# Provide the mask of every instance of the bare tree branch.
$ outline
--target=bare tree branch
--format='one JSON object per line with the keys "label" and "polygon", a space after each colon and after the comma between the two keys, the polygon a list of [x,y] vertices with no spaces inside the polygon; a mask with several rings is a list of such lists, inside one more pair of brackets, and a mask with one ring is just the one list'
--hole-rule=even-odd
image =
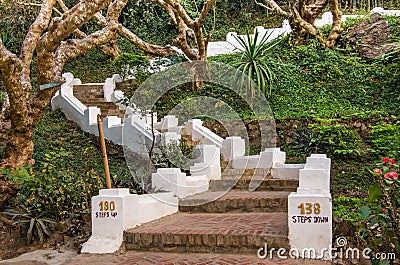
{"label": "bare tree branch", "polygon": [[[118,34],[132,43],[140,49],[149,54],[159,56],[169,56],[173,54],[177,54],[175,50],[169,46],[165,46],[165,47],[148,43],[140,38],[130,30],[121,24],[119,24],[118,30]],[[96,13],[94,16],[100,26],[107,26],[110,20],[113,20],[113,18],[104,17],[101,13]],[[120,6],[119,12],[121,12],[122,2],[128,2],[125,0],[118,0],[120,3],[119,8]],[[115,18],[114,23],[117,22],[117,18]]]}
{"label": "bare tree branch", "polygon": [[182,19],[182,18],[179,17],[178,20],[178,35],[177,37],[174,41],[175,45],[177,45],[190,60],[197,60],[198,58],[198,53],[192,49],[188,43],[186,36],[187,34],[185,25]]}
{"label": "bare tree branch", "polygon": [[2,41],[0,37],[0,72],[3,72],[2,76],[1,74],[0,77],[1,78],[6,78],[4,75],[5,70],[6,71],[8,70],[8,66],[13,63],[16,63],[22,65],[22,61],[14,54],[8,50],[7,50]]}
{"label": "bare tree branch", "polygon": [[207,15],[211,8],[215,5],[216,1],[217,0],[208,0],[204,3],[203,7],[202,11],[201,11],[199,16],[195,21],[196,24],[199,25],[203,25],[205,21]]}
{"label": "bare tree branch", "polygon": [[108,7],[107,14],[107,18],[111,19],[115,21],[118,21],[118,17],[119,17],[122,11],[122,10],[126,5],[128,1],[129,0],[116,0]]}
{"label": "bare tree branch", "polygon": [[305,11],[310,19],[310,22],[314,23],[315,19],[320,15],[323,10],[327,5],[329,0],[317,0],[317,2],[310,5],[308,5],[305,7]]}
{"label": "bare tree branch", "polygon": [[304,20],[300,15],[298,11],[294,6],[292,9],[292,13],[294,14],[296,22],[300,25],[301,28],[305,30],[310,34],[316,38],[321,44],[325,44],[325,41],[323,37],[319,31],[311,24]]}
{"label": "bare tree branch", "polygon": [[338,2],[336,1],[330,0],[329,3],[333,19],[331,32],[330,33],[326,43],[328,47],[333,48],[335,44],[337,39],[339,38],[341,31],[341,23],[342,13],[339,9]]}
{"label": "bare tree branch", "polygon": [[84,54],[93,49],[108,42],[115,37],[119,24],[114,23],[114,24],[93,33],[89,35],[82,39],[75,39],[63,41],[57,50],[55,54],[56,62],[56,67],[55,71],[58,75],[62,74],[63,65],[69,60],[77,57]]}
{"label": "bare tree branch", "polygon": [[[116,41],[110,40],[110,46],[102,45],[101,44],[98,48],[105,54],[114,58],[120,54],[120,52],[119,48],[116,44]],[[87,37],[86,33],[85,33],[78,29],[76,29],[73,33],[78,37],[82,39]],[[60,6],[63,12],[67,12],[69,10],[68,8],[63,1],[64,0],[57,0],[57,2]],[[107,24],[105,19],[105,23],[102,25],[104,26],[108,25]]]}
{"label": "bare tree branch", "polygon": [[30,27],[23,42],[21,49],[20,57],[24,62],[25,65],[30,65],[33,55],[35,49],[41,35],[47,27],[51,18],[52,12],[53,7],[55,3],[55,0],[43,0],[40,11],[38,15],[33,23]]}
{"label": "bare tree branch", "polygon": [[39,43],[43,45],[48,51],[55,51],[59,44],[77,29],[89,20],[99,11],[105,8],[110,4],[111,0],[97,0],[99,1],[82,0],[82,1],[66,12],[65,12],[61,18],[53,18],[52,23],[50,24],[48,32],[43,35]]}
{"label": "bare tree branch", "polygon": [[260,6],[264,8],[269,9],[274,11],[278,14],[280,15],[287,16],[289,15],[288,12],[284,11],[275,1],[271,0],[266,0],[264,1],[268,4],[266,5],[255,0],[255,3]]}
{"label": "bare tree branch", "polygon": [[178,23],[174,12],[173,11],[172,7],[168,4],[164,2],[166,1],[160,0],[150,0],[154,3],[160,6],[167,12],[171,19],[173,24],[178,25]]}
{"label": "bare tree branch", "polygon": [[165,0],[165,2],[172,6],[174,11],[175,11],[175,15],[177,14],[182,18],[185,23],[189,28],[193,28],[195,22],[187,13],[185,9],[181,6],[180,1],[174,0]]}
{"label": "bare tree branch", "polygon": [[148,43],[144,41],[131,31],[125,27],[124,28],[123,26],[118,29],[118,33],[123,37],[125,38],[142,50],[149,54],[155,55],[158,56],[169,56],[172,54],[176,54],[176,52],[172,47],[168,46],[164,47]]}

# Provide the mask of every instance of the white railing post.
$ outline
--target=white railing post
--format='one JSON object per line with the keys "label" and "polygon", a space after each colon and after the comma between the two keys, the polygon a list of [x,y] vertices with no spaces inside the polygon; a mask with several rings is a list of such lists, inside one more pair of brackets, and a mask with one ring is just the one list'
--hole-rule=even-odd
{"label": "white railing post", "polygon": [[305,258],[331,259],[332,237],[332,204],[330,190],[330,172],[331,160],[324,155],[313,154],[308,158],[304,168],[299,170],[299,186],[296,192],[291,193],[288,198],[288,212],[289,240],[290,246],[300,257]]}

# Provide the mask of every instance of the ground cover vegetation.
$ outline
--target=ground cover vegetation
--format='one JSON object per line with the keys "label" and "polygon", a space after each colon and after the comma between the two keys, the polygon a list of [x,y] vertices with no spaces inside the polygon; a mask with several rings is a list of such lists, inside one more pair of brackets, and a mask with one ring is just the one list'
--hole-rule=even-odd
{"label": "ground cover vegetation", "polygon": [[[290,36],[281,40],[263,54],[276,81],[266,90],[270,106],[276,119],[279,143],[288,155],[288,162],[302,163],[310,153],[323,152],[332,158],[332,193],[334,197],[334,215],[350,224],[359,244],[372,246],[376,250],[382,250],[399,252],[398,224],[399,216],[399,182],[394,173],[399,171],[393,160],[381,159],[387,157],[400,160],[400,65],[399,58],[396,54],[373,60],[363,59],[356,50],[350,48],[338,38],[338,48],[326,49],[318,41],[310,40],[307,46],[294,46]],[[27,240],[42,239],[47,232],[49,221],[60,221],[90,210],[89,199],[103,186],[101,156],[96,138],[81,132],[59,112],[51,112],[48,108],[33,132],[35,165],[13,171],[5,170],[1,172],[19,186],[19,192],[4,209],[11,208],[18,211],[4,211],[6,216],[25,228]],[[258,25],[279,26],[280,17],[273,15],[256,4],[248,4],[243,1],[218,1],[216,5],[216,16],[207,17],[205,24],[209,31],[214,30],[211,40],[223,39],[228,30],[245,33],[245,29]],[[165,23],[168,17],[159,6],[143,1],[129,3],[121,19],[137,30],[145,41],[162,45],[171,44],[171,34],[177,29],[171,24]],[[189,86],[180,86],[161,98],[154,110],[162,116],[183,100],[200,95],[211,96],[225,101],[250,125],[254,116],[245,102],[226,89],[206,83],[200,90],[195,91]],[[64,70],[72,72],[84,82],[100,82],[117,70],[115,61],[96,49],[67,62]],[[121,150],[109,144],[111,173],[115,187],[130,187],[132,192],[141,192],[141,184],[128,172]],[[23,36],[3,25],[2,40],[15,53]],[[208,59],[234,66],[244,62],[240,54],[215,57]],[[368,1],[341,1],[339,5],[360,13],[359,7],[368,8]],[[400,38],[400,18],[387,17],[393,38]],[[119,37],[120,50],[142,56],[140,50]],[[22,13],[17,21],[24,28],[32,22],[33,15]],[[196,13],[196,5],[185,0],[187,10]],[[396,7],[396,1],[385,1],[386,8]],[[345,30],[358,21],[354,20],[342,25]],[[220,133],[216,128],[216,122],[209,120],[210,128]],[[3,87],[0,93],[0,102],[6,96]],[[330,34],[329,28],[321,34]],[[2,148],[0,156],[5,155]]]}

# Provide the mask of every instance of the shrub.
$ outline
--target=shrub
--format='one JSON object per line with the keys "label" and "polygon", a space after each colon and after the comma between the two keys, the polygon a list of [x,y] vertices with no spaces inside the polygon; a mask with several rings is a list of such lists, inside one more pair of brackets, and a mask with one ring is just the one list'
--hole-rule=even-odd
{"label": "shrub", "polygon": [[19,192],[12,202],[13,207],[23,209],[25,213],[34,216],[44,213],[43,217],[53,219],[58,221],[63,220],[74,214],[90,211],[90,201],[92,196],[97,195],[99,189],[103,187],[103,183],[100,177],[92,170],[87,171],[86,174],[80,174],[72,169],[63,167],[61,161],[67,158],[67,154],[62,151],[58,153],[51,152],[45,155],[44,161],[40,163],[40,171],[34,171],[31,167],[13,170],[4,170],[4,173],[8,175],[8,180],[15,183],[19,187]]}
{"label": "shrub", "polygon": [[348,129],[342,125],[329,125],[311,124],[306,128],[299,128],[294,137],[292,144],[294,149],[301,153],[309,155],[311,153],[325,153],[329,156],[334,157],[341,157],[345,158],[358,157],[365,152],[362,148],[364,144],[359,134],[354,130]]}
{"label": "shrub", "polygon": [[359,219],[359,209],[361,208],[363,201],[362,199],[358,198],[342,196],[337,197],[339,198],[334,198],[333,201],[333,215],[337,217],[341,218],[346,221],[348,221],[352,223],[357,222]]}
{"label": "shrub", "polygon": [[[368,200],[369,204],[361,207],[360,220],[361,227],[359,231],[359,236],[368,246],[373,248],[376,253],[380,252],[400,254],[400,182],[398,178],[399,168],[394,159],[385,156],[381,163],[377,163],[376,168],[371,173],[373,177],[373,183],[369,189],[369,196]],[[375,260],[375,264],[380,261]]]}
{"label": "shrub", "polygon": [[121,76],[124,79],[131,75],[135,76],[138,81],[144,81],[148,76],[147,69],[150,65],[149,61],[144,55],[128,53],[124,53],[118,56],[117,56],[115,60],[113,61],[113,65],[115,69]]}
{"label": "shrub", "polygon": [[395,157],[400,157],[400,122],[395,123],[397,124],[392,124],[372,126],[370,132],[370,139],[373,145],[373,149],[370,152],[376,155],[381,156],[387,154],[388,156]]}

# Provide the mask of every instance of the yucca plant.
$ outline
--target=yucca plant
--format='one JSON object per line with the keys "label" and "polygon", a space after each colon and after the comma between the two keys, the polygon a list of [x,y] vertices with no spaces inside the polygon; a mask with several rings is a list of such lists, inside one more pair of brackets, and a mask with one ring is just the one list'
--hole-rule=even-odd
{"label": "yucca plant", "polygon": [[[246,37],[234,36],[243,51],[240,62],[236,64],[237,70],[243,73],[241,83],[245,82],[245,74],[249,77],[247,80],[247,87],[251,89],[251,97],[255,97],[257,92],[256,85],[265,95],[270,96],[272,91],[272,86],[276,80],[276,76],[271,68],[272,64],[274,63],[267,58],[267,52],[277,45],[280,41],[267,42],[272,32],[261,37],[257,29],[253,37],[247,29],[246,33]],[[259,40],[260,36],[262,40]]]}
{"label": "yucca plant", "polygon": [[44,243],[44,235],[51,236],[47,226],[50,223],[57,223],[54,221],[43,217],[46,212],[43,212],[36,214],[30,211],[23,207],[24,211],[19,210],[15,209],[8,209],[1,213],[11,216],[14,225],[26,227],[26,239],[28,244],[30,244],[34,238],[34,235],[37,234],[41,243]]}

